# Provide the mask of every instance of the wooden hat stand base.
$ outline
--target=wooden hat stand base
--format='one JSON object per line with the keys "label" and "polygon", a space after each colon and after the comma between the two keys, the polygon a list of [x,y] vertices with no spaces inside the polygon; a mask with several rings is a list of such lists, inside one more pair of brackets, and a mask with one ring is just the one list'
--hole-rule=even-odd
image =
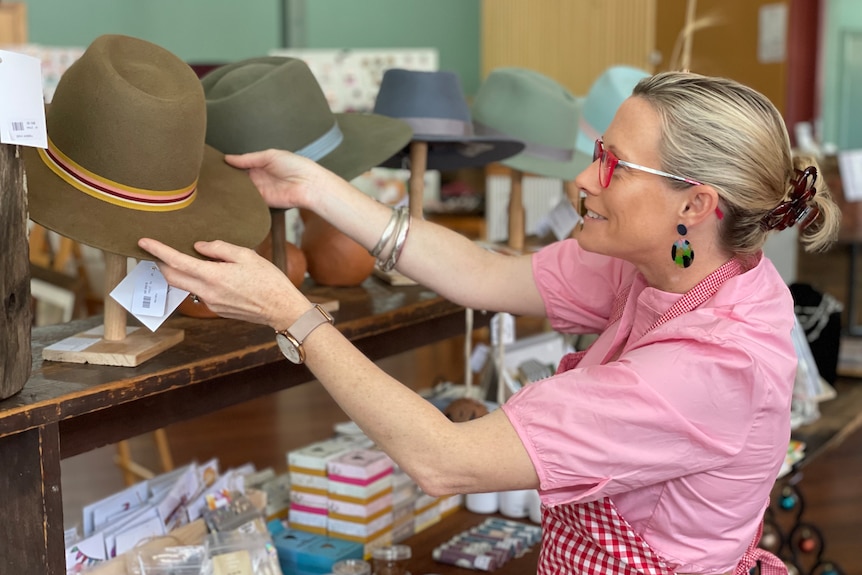
{"label": "wooden hat stand base", "polygon": [[105,264],[104,325],[75,335],[43,348],[42,355],[44,360],[126,367],[135,367],[182,341],[184,337],[184,330],[169,328],[160,328],[156,333],[143,326],[126,329],[127,311],[110,296],[110,292],[122,281],[126,274],[127,257],[116,254],[104,252]]}
{"label": "wooden hat stand base", "polygon": [[[428,143],[423,141],[413,141],[410,146],[410,173],[408,185],[408,204],[411,218],[423,218],[424,179],[427,165]],[[373,272],[375,276],[394,286],[407,286],[418,285],[415,281],[394,270],[386,272],[375,267]]]}

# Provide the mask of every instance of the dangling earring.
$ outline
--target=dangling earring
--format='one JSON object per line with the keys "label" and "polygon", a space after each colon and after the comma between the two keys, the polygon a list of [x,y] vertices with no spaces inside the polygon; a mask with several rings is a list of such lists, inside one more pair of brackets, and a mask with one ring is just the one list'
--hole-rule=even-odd
{"label": "dangling earring", "polygon": [[[671,256],[676,265],[681,268],[687,268],[692,264],[695,255],[690,243],[690,242],[682,237],[673,244],[671,251]],[[677,229],[680,236],[685,236],[687,233],[687,227],[683,224],[678,224]]]}

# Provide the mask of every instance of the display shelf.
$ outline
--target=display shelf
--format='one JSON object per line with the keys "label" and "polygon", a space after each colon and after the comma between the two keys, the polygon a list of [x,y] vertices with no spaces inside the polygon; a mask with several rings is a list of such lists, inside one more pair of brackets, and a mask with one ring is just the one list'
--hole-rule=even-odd
{"label": "display shelf", "polygon": [[[0,490],[9,499],[0,509],[0,564],[15,573],[65,574],[60,460],[65,458],[251,399],[311,381],[310,371],[283,360],[270,329],[234,320],[175,317],[165,322],[167,327],[185,330],[185,340],[135,368],[42,361],[42,347],[100,324],[102,317],[91,318],[33,330],[32,354],[34,359],[31,376],[21,393],[0,402]],[[308,294],[340,301],[335,327],[373,361],[464,333],[464,310],[421,286],[391,287],[371,277],[357,288],[328,288],[305,286]],[[487,324],[487,316],[480,314],[474,323],[477,328]]]}

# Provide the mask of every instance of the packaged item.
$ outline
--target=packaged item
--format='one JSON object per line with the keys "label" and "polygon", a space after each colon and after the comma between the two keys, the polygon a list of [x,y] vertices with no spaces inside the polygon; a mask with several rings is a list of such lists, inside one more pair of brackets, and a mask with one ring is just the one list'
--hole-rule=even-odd
{"label": "packaged item", "polygon": [[205,572],[214,575],[283,575],[279,564],[276,550],[269,535],[255,531],[246,533],[239,531],[210,533],[206,540],[206,549],[210,570]]}
{"label": "packaged item", "polygon": [[130,575],[199,575],[203,570],[206,558],[206,550],[204,546],[196,545],[188,546],[172,546],[159,549],[151,549],[143,548],[130,550],[126,555],[126,572]]}
{"label": "packaged item", "polygon": [[331,570],[331,575],[371,575],[371,565],[363,559],[344,559],[333,564]]}
{"label": "packaged item", "polygon": [[374,575],[407,575],[409,561],[412,556],[412,549],[409,545],[398,544],[374,549],[372,553],[373,571]]}

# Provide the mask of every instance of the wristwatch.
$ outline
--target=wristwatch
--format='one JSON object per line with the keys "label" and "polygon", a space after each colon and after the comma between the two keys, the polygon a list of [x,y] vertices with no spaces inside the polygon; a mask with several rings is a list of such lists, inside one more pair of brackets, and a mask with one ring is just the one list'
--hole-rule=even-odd
{"label": "wristwatch", "polygon": [[333,325],[334,319],[318,303],[315,306],[300,316],[295,323],[285,330],[276,331],[276,340],[280,350],[287,359],[296,364],[303,364],[305,360],[305,352],[302,346],[303,342],[313,330],[327,322]]}

